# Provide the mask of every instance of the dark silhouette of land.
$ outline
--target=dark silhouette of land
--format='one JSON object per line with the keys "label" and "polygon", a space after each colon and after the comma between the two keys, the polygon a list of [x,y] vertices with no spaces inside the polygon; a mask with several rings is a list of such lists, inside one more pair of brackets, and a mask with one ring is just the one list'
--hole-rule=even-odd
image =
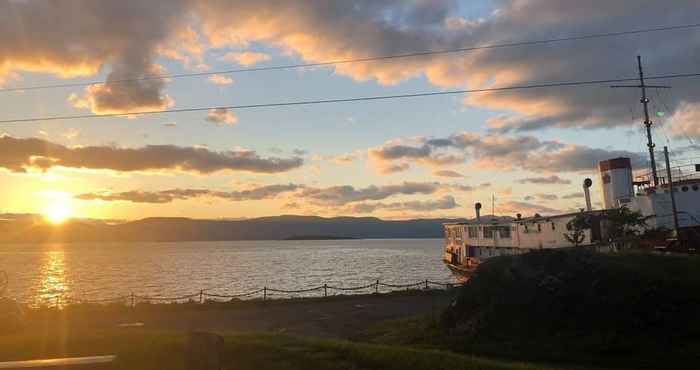
{"label": "dark silhouette of land", "polygon": [[46,242],[144,241],[148,242],[185,241],[267,240],[280,240],[306,236],[321,236],[325,239],[348,238],[360,239],[407,238],[443,238],[443,223],[462,220],[440,219],[392,220],[367,217],[344,217],[326,218],[311,216],[280,216],[238,220],[212,220],[181,218],[149,218],[133,221],[117,223],[100,222],[96,220],[73,220],[60,225],[51,225],[36,217],[26,217],[0,219],[0,242]]}

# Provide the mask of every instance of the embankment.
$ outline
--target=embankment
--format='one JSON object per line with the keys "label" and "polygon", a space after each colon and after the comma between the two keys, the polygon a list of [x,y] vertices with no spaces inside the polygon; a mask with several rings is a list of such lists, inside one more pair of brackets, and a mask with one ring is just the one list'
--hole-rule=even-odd
{"label": "embankment", "polygon": [[492,259],[480,267],[475,275],[460,291],[455,301],[442,316],[443,339],[458,351],[538,360],[593,364],[606,367],[643,368],[697,368],[700,361],[700,258],[641,254],[601,254],[580,250],[552,250]]}

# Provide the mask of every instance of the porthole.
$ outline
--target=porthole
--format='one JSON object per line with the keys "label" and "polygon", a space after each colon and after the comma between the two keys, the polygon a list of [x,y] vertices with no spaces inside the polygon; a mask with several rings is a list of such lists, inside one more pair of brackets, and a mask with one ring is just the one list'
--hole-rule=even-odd
{"label": "porthole", "polygon": [[686,192],[690,189],[686,186],[683,186],[681,190],[684,192]]}
{"label": "porthole", "polygon": [[700,190],[700,187],[697,185],[693,185],[692,188],[693,191],[697,191]]}

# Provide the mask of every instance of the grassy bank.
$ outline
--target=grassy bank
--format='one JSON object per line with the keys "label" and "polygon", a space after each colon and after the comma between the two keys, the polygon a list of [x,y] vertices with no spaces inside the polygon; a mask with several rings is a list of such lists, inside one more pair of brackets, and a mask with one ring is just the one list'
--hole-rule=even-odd
{"label": "grassy bank", "polygon": [[700,363],[700,258],[643,254],[597,254],[579,250],[552,250],[517,256],[495,258],[482,265],[475,276],[461,288],[456,300],[442,316],[375,325],[367,332],[367,339],[375,342],[448,348],[463,353],[540,362],[573,363],[610,368],[697,369]]}
{"label": "grassy bank", "polygon": [[[225,361],[227,369],[278,369],[282,370],[307,369],[403,369],[429,370],[442,369],[482,369],[486,370],[533,369],[545,369],[539,366],[493,361],[463,355],[424,349],[414,349],[396,346],[354,343],[334,340],[304,338],[281,335],[229,335],[225,336]],[[183,369],[185,338],[184,334],[136,330],[112,330],[99,332],[61,332],[29,333],[0,337],[0,360],[15,360],[52,357],[115,354],[119,357],[115,368],[137,370]]]}

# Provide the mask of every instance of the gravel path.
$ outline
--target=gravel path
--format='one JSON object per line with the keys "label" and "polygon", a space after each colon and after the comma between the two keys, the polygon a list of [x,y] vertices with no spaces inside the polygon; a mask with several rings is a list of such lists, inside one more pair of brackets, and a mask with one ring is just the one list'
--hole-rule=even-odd
{"label": "gravel path", "polygon": [[185,331],[190,330],[221,332],[282,332],[291,334],[350,339],[358,338],[369,325],[382,321],[434,313],[439,314],[450,302],[455,291],[429,291],[391,294],[350,296],[321,299],[311,299],[259,302],[244,302],[226,305],[163,305],[130,309],[101,308],[86,310],[64,310],[57,314],[55,310],[31,313],[28,318],[32,327],[60,326],[64,328],[94,329],[122,328],[119,330],[140,330],[129,324],[142,323],[144,329]]}

